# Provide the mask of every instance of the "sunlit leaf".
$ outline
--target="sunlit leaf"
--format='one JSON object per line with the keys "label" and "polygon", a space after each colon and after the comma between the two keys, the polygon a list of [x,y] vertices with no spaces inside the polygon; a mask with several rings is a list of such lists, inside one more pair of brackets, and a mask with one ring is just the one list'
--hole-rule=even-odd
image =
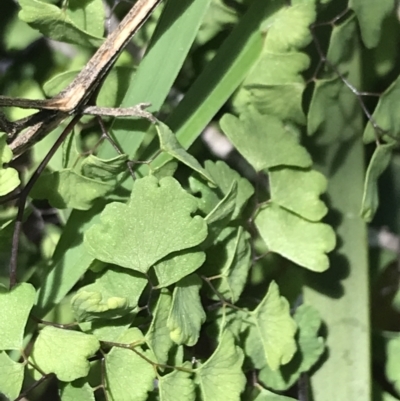
{"label": "sunlit leaf", "polygon": [[61,384],[60,393],[61,401],[77,401],[75,400],[84,401],[95,401],[94,391],[85,379],[81,379],[73,382]]}
{"label": "sunlit leaf", "polygon": [[71,304],[78,321],[88,321],[98,319],[113,319],[121,317],[131,312],[137,305],[140,297],[147,283],[147,279],[142,275],[136,272],[123,269],[113,268],[109,268],[96,279],[95,283],[81,287],[71,300]]}
{"label": "sunlit leaf", "polygon": [[194,272],[203,264],[206,256],[204,252],[200,251],[192,251],[189,250],[181,252],[175,253],[167,257],[159,262],[153,267],[158,281],[158,287],[166,287],[176,282]]}
{"label": "sunlit leaf", "polygon": [[301,2],[297,2],[281,9],[272,21],[268,20],[264,23],[263,28],[268,31],[264,45],[270,52],[277,52],[292,51],[304,47],[311,42],[312,37],[310,32],[309,27],[314,21],[316,17],[316,13],[314,1],[303,1]]}
{"label": "sunlit leaf", "polygon": [[336,242],[334,231],[329,225],[318,222],[310,222],[286,210],[271,202],[260,210],[255,218],[255,222],[258,229],[269,250],[279,254],[301,266],[305,267],[311,270],[321,272],[326,270],[329,266],[329,261],[326,254],[334,249]]}
{"label": "sunlit leaf", "polygon": [[268,51],[267,46],[260,59],[244,82],[243,86],[235,98],[234,105],[239,112],[245,112],[245,109],[252,105],[262,114],[267,114],[272,115],[286,121],[290,120],[296,123],[305,124],[305,117],[302,106],[302,98],[305,85],[301,72],[305,70],[309,67],[309,57],[303,53],[298,52],[278,53]]}
{"label": "sunlit leaf", "polygon": [[306,149],[301,146],[293,135],[278,118],[268,115],[262,115],[251,109],[248,113],[240,115],[240,120],[232,115],[227,114],[223,116],[220,122],[222,129],[236,148],[257,171],[282,165],[300,167],[311,167],[311,159]]}
{"label": "sunlit leaf", "polygon": [[[175,370],[170,373],[161,377],[159,381],[160,401],[195,401],[195,386],[193,380],[191,379],[192,373],[176,370]],[[190,368],[190,364],[185,364],[184,367]]]}
{"label": "sunlit leaf", "polygon": [[[106,364],[106,389],[108,397],[110,401],[143,401],[147,400],[148,392],[153,389],[153,382],[155,378],[155,371],[152,365],[131,350],[114,346],[105,358]],[[129,344],[137,341],[137,331],[128,331],[119,342],[125,344]],[[148,357],[151,356],[148,352],[143,351],[140,347],[136,347],[137,351]]]}
{"label": "sunlit leaf", "polygon": [[154,264],[171,253],[180,251],[200,244],[205,238],[207,234],[207,227],[205,221],[199,216],[191,216],[197,209],[196,199],[183,190],[179,183],[171,177],[166,177],[159,181],[154,177],[150,176],[136,181],[128,205],[117,203],[108,204],[101,215],[101,223],[93,226],[86,232],[85,243],[88,250],[97,259],[141,272],[146,272]]}
{"label": "sunlit leaf", "polygon": [[40,368],[44,373],[54,373],[60,381],[70,382],[83,377],[86,377],[90,368],[90,364],[88,358],[94,355],[100,347],[99,341],[92,335],[86,334],[76,331],[62,329],[51,326],[45,326],[39,333],[39,335],[35,342],[31,356],[32,362]]}
{"label": "sunlit leaf", "polygon": [[322,174],[314,170],[302,170],[290,168],[277,168],[269,171],[271,198],[273,202],[311,221],[319,221],[324,217],[328,210],[324,203],[319,199],[320,195],[326,191],[327,185],[327,181]]}
{"label": "sunlit leaf", "polygon": [[375,47],[379,42],[383,21],[393,11],[394,5],[394,0],[381,0],[377,2],[373,0],[349,0],[349,8],[353,9],[357,16],[360,26],[362,39],[365,45],[369,48]]}
{"label": "sunlit leaf", "polygon": [[0,354],[0,394],[5,395],[8,399],[13,400],[17,398],[20,393],[22,387],[24,376],[24,364],[18,363],[12,360],[3,350]]}
{"label": "sunlit leaf", "polygon": [[7,290],[3,285],[0,285],[0,350],[19,350],[23,348],[24,329],[27,322],[30,311],[35,301],[36,295],[34,287],[28,283],[21,283],[13,288],[11,291]]}
{"label": "sunlit leaf", "polygon": [[278,287],[275,282],[271,282],[267,293],[261,302],[253,312],[251,312],[251,316],[259,337],[263,346],[264,353],[268,364],[272,370],[277,370],[280,366],[288,363],[292,358],[297,348],[294,337],[297,329],[297,325],[290,315],[290,309],[288,301],[284,297],[280,296]]}

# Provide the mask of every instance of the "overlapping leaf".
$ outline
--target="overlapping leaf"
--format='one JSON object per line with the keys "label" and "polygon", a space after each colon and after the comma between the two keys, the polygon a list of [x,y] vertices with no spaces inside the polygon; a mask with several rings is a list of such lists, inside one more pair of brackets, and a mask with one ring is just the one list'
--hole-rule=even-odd
{"label": "overlapping leaf", "polygon": [[183,148],[176,138],[173,132],[163,123],[159,121],[156,125],[157,132],[159,137],[160,145],[160,149],[168,154],[186,165],[193,170],[196,171],[203,177],[211,183],[214,183],[212,178],[205,169],[203,169],[197,160]]}
{"label": "overlapping leaf", "polygon": [[[148,392],[153,389],[153,382],[155,378],[155,371],[152,365],[131,350],[122,348],[114,347],[107,355],[105,359],[106,375],[106,389],[108,397],[110,401],[143,401],[147,400]],[[136,342],[138,336],[136,330],[129,330],[118,342],[130,344]],[[139,346],[137,350],[147,357],[152,357],[149,353],[143,351]]]}
{"label": "overlapping leaf", "polygon": [[184,344],[190,346],[192,346],[196,344],[200,334],[200,329],[206,318],[205,313],[201,304],[199,293],[202,284],[200,279],[195,275],[191,275],[181,280],[175,287],[173,294],[172,304],[168,318],[167,325],[170,332],[170,336],[173,341],[178,344]]}
{"label": "overlapping leaf", "polygon": [[242,365],[244,357],[243,352],[235,343],[233,335],[227,330],[221,335],[218,347],[208,360],[196,370],[196,379],[199,384],[203,401],[240,401],[240,394],[244,389],[246,381],[245,375],[242,371]]}
{"label": "overlapping leaf", "polygon": [[257,171],[283,165],[306,168],[311,166],[312,161],[307,151],[298,143],[297,139],[284,125],[278,118],[267,115],[262,115],[251,108],[247,113],[241,114],[240,119],[228,114],[224,115],[220,122],[221,128],[231,141],[236,148]]}
{"label": "overlapping leaf", "polygon": [[232,190],[232,183],[236,181],[237,185],[235,208],[231,218],[235,219],[239,217],[241,212],[250,198],[254,194],[254,189],[248,180],[242,177],[234,170],[229,167],[225,162],[221,161],[214,162],[207,160],[205,163],[205,169],[210,175],[215,183],[217,184],[217,188],[211,186],[207,183],[194,175],[190,177],[189,181],[191,189],[194,194],[200,193],[201,197],[199,201],[199,208],[203,213],[208,214],[212,211],[228,192]]}
{"label": "overlapping leaf", "polygon": [[251,314],[251,318],[258,334],[258,339],[262,344],[263,349],[266,360],[271,370],[277,370],[280,366],[288,363],[292,358],[297,349],[294,337],[297,329],[297,325],[290,315],[290,309],[288,301],[280,295],[278,287],[275,282],[271,282],[267,293],[261,302]]}
{"label": "overlapping leaf", "polygon": [[70,382],[83,377],[86,377],[89,371],[90,365],[88,358],[96,353],[100,346],[99,341],[92,335],[70,330],[61,329],[51,326],[46,326],[40,332],[38,337],[35,342],[31,356],[32,361],[45,373],[54,373],[60,381]]}
{"label": "overlapping leaf", "polygon": [[385,170],[390,163],[392,152],[394,145],[379,145],[375,150],[368,167],[364,187],[364,191],[361,209],[361,215],[368,223],[372,220],[379,205],[378,188],[378,180],[380,176]]}
{"label": "overlapping leaf", "polygon": [[138,301],[148,281],[144,276],[136,272],[115,268],[109,268],[96,279],[95,283],[82,287],[74,296],[71,301],[73,310],[78,321],[87,321],[99,319],[115,319],[130,313],[133,309],[137,307]]}
{"label": "overlapping leaf", "polygon": [[299,378],[302,373],[308,371],[319,359],[324,349],[324,341],[322,337],[318,337],[318,331],[321,324],[321,320],[316,310],[307,305],[302,305],[296,311],[294,318],[299,328],[299,334],[297,340],[298,346],[298,350],[293,359],[287,365],[281,366],[279,370],[274,371],[267,365],[260,370],[259,379],[266,387],[279,391],[283,391],[291,387]]}
{"label": "overlapping leaf", "polygon": [[336,242],[334,231],[329,225],[323,223],[307,221],[271,202],[260,210],[255,219],[255,223],[262,238],[270,251],[275,252],[296,263],[313,271],[323,272],[329,267],[329,261],[326,254],[334,249]]}
{"label": "overlapping leaf", "polygon": [[181,279],[196,271],[203,263],[205,259],[205,252],[195,250],[191,251],[184,251],[172,254],[159,262],[153,267],[158,281],[158,288],[166,287],[177,282]]}
{"label": "overlapping leaf", "polygon": [[207,260],[204,267],[205,274],[216,277],[220,276],[219,280],[214,280],[213,284],[216,290],[226,299],[230,300],[235,303],[239,298],[243,290],[251,264],[251,249],[249,239],[249,235],[240,227],[239,229],[227,228],[221,233],[221,237],[215,245],[207,250]]}
{"label": "overlapping leaf", "polygon": [[13,400],[17,398],[20,393],[22,387],[24,376],[24,364],[18,363],[12,360],[3,350],[0,354],[0,393],[7,397],[7,399]]}
{"label": "overlapping leaf", "polygon": [[170,292],[166,289],[163,289],[159,296],[156,307],[153,313],[153,319],[146,335],[146,341],[152,351],[156,357],[158,363],[165,364],[168,359],[168,353],[173,344],[167,324],[169,313],[171,307],[172,299]]}
{"label": "overlapping leaf", "polygon": [[[100,46],[103,41],[100,32],[98,28],[99,22],[82,27],[78,26],[79,22],[84,20],[79,17],[71,15],[73,19],[63,10],[51,4],[37,0],[21,0],[19,3],[21,7],[19,18],[27,23],[33,28],[38,30],[44,35],[56,40],[85,46],[96,47]],[[104,12],[102,9],[101,2],[95,1],[90,8],[91,18],[92,22],[95,21],[96,15],[98,19],[104,19]],[[96,34],[86,31],[86,27]]]}
{"label": "overlapping leaf", "polygon": [[94,391],[85,379],[80,379],[73,382],[67,383],[63,383],[61,386],[60,391],[61,401],[75,401],[77,400],[82,401],[95,401]]}
{"label": "overlapping leaf", "polygon": [[34,287],[30,284],[26,283],[21,283],[13,288],[11,291],[7,290],[4,286],[0,285],[0,350],[19,350],[23,348],[24,329],[27,322],[30,311],[35,301],[36,295]]}
{"label": "overlapping leaf", "polygon": [[262,55],[259,61],[246,79],[241,90],[235,98],[234,103],[235,108],[241,113],[252,104],[260,113],[272,115],[286,121],[292,121],[301,124],[305,124],[305,116],[302,107],[302,97],[305,86],[304,80],[300,73],[309,67],[309,58],[304,54],[299,52],[277,53],[265,51]]}
{"label": "overlapping leaf", "polygon": [[196,199],[183,190],[178,182],[170,177],[165,177],[158,182],[157,178],[149,176],[136,181],[128,205],[113,203],[107,205],[101,215],[101,223],[93,226],[86,232],[85,243],[88,250],[97,259],[141,272],[145,272],[158,261],[170,254],[199,245],[207,236],[207,227],[205,221],[199,216],[191,216],[197,210],[197,203]]}
{"label": "overlapping leaf", "polygon": [[273,202],[311,221],[318,221],[322,219],[327,212],[327,208],[324,203],[319,199],[320,195],[326,191],[327,185],[327,181],[322,174],[314,170],[304,170],[289,168],[277,168],[269,171],[271,198]]}
{"label": "overlapping leaf", "polygon": [[[193,381],[191,378],[192,374],[189,372],[175,370],[170,373],[164,376],[159,379],[159,383],[160,401],[195,401],[195,386]],[[190,369],[190,364],[188,363],[182,367]]]}
{"label": "overlapping leaf", "polygon": [[368,123],[364,132],[364,142],[369,143],[375,141],[377,135],[381,135],[387,131],[390,137],[386,138],[392,143],[394,138],[400,138],[400,119],[397,113],[398,107],[400,107],[400,77],[398,77],[380,97],[379,101],[372,116],[374,120],[383,131],[384,132],[376,132],[371,123]]}
{"label": "overlapping leaf", "polygon": [[360,26],[362,39],[365,45],[369,48],[375,47],[379,42],[383,20],[393,11],[394,5],[394,0],[382,0],[378,2],[371,0],[349,0],[349,6],[356,13]]}
{"label": "overlapping leaf", "polygon": [[70,208],[80,210],[87,210],[91,208],[95,200],[99,198],[105,197],[113,191],[117,183],[91,179],[80,174],[72,169],[65,169],[41,175],[30,194],[33,198],[40,199],[48,199],[50,204],[54,207],[59,209]]}

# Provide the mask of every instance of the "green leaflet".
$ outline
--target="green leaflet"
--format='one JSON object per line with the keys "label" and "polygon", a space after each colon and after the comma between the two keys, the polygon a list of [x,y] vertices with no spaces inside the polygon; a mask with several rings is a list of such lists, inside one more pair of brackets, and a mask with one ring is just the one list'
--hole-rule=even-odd
{"label": "green leaflet", "polygon": [[326,191],[327,185],[327,180],[322,174],[314,170],[304,170],[289,168],[276,168],[269,171],[271,199],[274,203],[295,213],[306,219],[316,222],[321,220],[326,214],[328,210],[324,202],[319,199],[320,195]]}
{"label": "green leaflet", "polygon": [[[160,401],[195,401],[195,395],[196,397],[194,381],[191,378],[192,374],[187,372],[175,370],[170,373],[161,377],[158,384],[159,386],[160,397]],[[190,368],[190,363],[186,363],[183,367]]]}
{"label": "green leaflet", "polygon": [[[110,401],[143,401],[147,400],[148,394],[147,393],[153,389],[153,382],[155,378],[155,371],[152,365],[143,359],[132,350],[128,349],[114,347],[107,355],[105,359],[106,377],[106,384],[107,394]],[[138,341],[138,329],[129,329],[119,341],[121,343],[132,344]],[[139,346],[137,350],[152,360],[152,355],[148,352],[144,352]]]}
{"label": "green leaflet", "polygon": [[205,169],[202,168],[198,161],[183,148],[171,130],[166,125],[159,121],[156,125],[157,132],[159,137],[160,145],[160,149],[168,154],[172,157],[178,160],[186,165],[190,168],[197,172],[203,177],[211,183],[214,183],[212,178]]}
{"label": "green leaflet", "polygon": [[19,350],[23,348],[23,342],[25,326],[27,322],[29,314],[35,301],[36,296],[34,287],[30,284],[26,283],[21,283],[16,286],[10,291],[6,289],[3,285],[0,285],[0,331],[1,335],[0,340],[0,350]]}
{"label": "green leaflet", "polygon": [[211,185],[196,175],[192,175],[189,179],[190,188],[195,195],[200,193],[199,208],[204,214],[209,214],[226,195],[232,190],[232,184],[235,180],[237,187],[235,203],[235,207],[231,219],[237,219],[246,205],[249,199],[254,194],[254,189],[248,180],[242,177],[234,170],[229,167],[225,162],[220,161],[215,162],[208,160],[205,163],[205,170],[209,173],[213,180],[217,184],[217,188],[212,187]]}
{"label": "green leaflet", "polygon": [[158,282],[158,288],[166,287],[177,282],[181,279],[196,271],[204,262],[206,256],[204,252],[196,250],[196,247],[193,251],[187,250],[172,254],[158,262],[154,265],[154,269]]}
{"label": "green leaflet", "polygon": [[377,137],[387,132],[391,136],[383,136],[390,143],[400,138],[400,119],[398,116],[397,111],[400,106],[400,77],[398,77],[381,96],[372,116],[373,119],[384,132],[380,133],[375,131],[371,123],[367,123],[364,133],[364,142],[369,143],[375,141]]}
{"label": "green leaflet", "polygon": [[297,329],[297,325],[291,317],[290,312],[289,303],[284,297],[280,296],[278,287],[275,282],[271,282],[267,293],[255,310],[250,313],[252,322],[258,337],[258,342],[261,342],[265,358],[269,366],[273,371],[278,369],[280,365],[285,365],[291,360],[297,348],[294,337]]}
{"label": "green leaflet", "polygon": [[263,27],[268,33],[265,40],[261,56],[246,78],[241,89],[235,97],[234,105],[240,114],[245,112],[247,108],[253,106],[263,114],[269,114],[282,120],[301,124],[305,124],[305,116],[302,107],[302,96],[305,86],[304,80],[301,73],[308,68],[310,63],[308,55],[296,51],[310,41],[309,25],[315,20],[314,2],[306,2],[288,7],[283,7],[273,16],[264,22]]}
{"label": "green leaflet", "polygon": [[265,52],[261,57],[258,63],[246,79],[241,90],[237,95],[234,101],[235,108],[240,112],[245,112],[245,108],[252,105],[261,113],[275,116],[284,121],[290,120],[299,124],[304,124],[306,120],[302,107],[302,97],[305,86],[304,81],[300,73],[309,67],[309,58],[304,54],[299,52],[281,53],[273,53]]}
{"label": "green leaflet", "polygon": [[219,344],[217,348],[210,358],[196,370],[196,380],[199,384],[203,401],[239,401],[241,392],[243,391],[246,381],[245,375],[242,371],[242,365],[244,357],[243,352],[235,343],[234,338],[230,331],[226,330],[220,337]]}
{"label": "green leaflet", "polygon": [[223,28],[228,28],[232,24],[237,23],[239,15],[235,9],[226,5],[222,0],[212,0],[208,10],[204,18],[201,26],[198,33],[197,40],[198,43],[203,44],[210,40],[213,37]]}
{"label": "green leaflet", "polygon": [[153,312],[153,319],[145,337],[146,341],[156,358],[156,362],[160,364],[166,364],[168,360],[168,353],[173,344],[169,334],[169,330],[167,326],[167,322],[172,302],[172,297],[170,293],[167,289],[163,289],[160,293],[155,309]]}
{"label": "green leaflet", "polygon": [[259,371],[259,380],[268,388],[279,391],[284,391],[291,387],[299,378],[301,373],[309,371],[312,366],[317,362],[324,350],[324,341],[322,337],[318,337],[318,333],[321,323],[321,319],[317,311],[310,306],[306,305],[301,305],[296,311],[294,318],[298,326],[299,334],[296,340],[297,344],[297,352],[292,360],[286,365],[282,366],[277,370],[272,370],[267,364]]}
{"label": "green leaflet", "polygon": [[[79,322],[79,326],[82,331],[88,334],[93,334],[99,341],[103,341],[116,342],[129,328],[134,320],[136,316],[136,309],[134,311],[124,315],[123,317],[117,318],[107,319],[95,318],[97,319],[89,319],[89,321]],[[92,315],[88,313],[89,317]],[[95,317],[99,317],[99,313],[98,315]]]}
{"label": "green leaflet", "polygon": [[270,251],[278,253],[288,259],[299,265],[314,271],[322,272],[329,268],[329,261],[326,254],[334,249],[336,242],[335,235],[333,229],[326,224],[318,222],[310,222],[284,209],[272,202],[271,201],[268,205],[260,209],[255,219],[256,226],[260,234]]}
{"label": "green leaflet", "polygon": [[88,383],[84,379],[80,379],[73,382],[67,383],[62,383],[60,391],[61,401],[95,401],[94,391]]}
{"label": "green leaflet", "polygon": [[32,362],[40,368],[44,373],[54,373],[60,381],[70,382],[88,375],[90,365],[87,359],[95,354],[100,347],[99,341],[92,335],[70,330],[61,329],[50,326],[46,326],[40,332],[35,342],[31,356]]}
{"label": "green leaflet", "polygon": [[121,173],[126,171],[128,158],[127,155],[122,154],[115,157],[111,159],[101,159],[93,155],[89,155],[89,156],[82,160],[80,167],[83,175],[92,179],[104,181],[111,181],[115,180],[116,176]]}
{"label": "green leaflet", "polygon": [[101,223],[95,225],[86,232],[85,239],[85,244],[89,252],[95,257],[100,260],[144,273],[152,266],[163,258],[172,253],[196,246],[204,240],[207,234],[206,222],[199,216],[191,216],[197,209],[196,199],[182,189],[179,183],[171,177],[165,177],[159,181],[154,177],[149,176],[136,181],[128,204],[114,203],[108,204],[101,215]]}
{"label": "green leaflet", "polygon": [[237,181],[232,181],[231,187],[225,196],[205,218],[209,228],[209,234],[206,243],[202,246],[206,247],[217,238],[221,230],[230,222],[231,218],[236,206],[237,188]]}
{"label": "green leaflet", "polygon": [[100,198],[105,198],[113,192],[117,186],[118,182],[118,175],[126,171],[128,158],[127,155],[119,155],[109,159],[101,159],[93,155],[90,155],[81,160],[77,153],[75,158],[73,158],[72,142],[72,137],[63,159],[66,168],[48,173],[42,173],[30,193],[31,197],[39,199],[47,199],[52,206],[60,209],[69,208],[80,210],[87,210],[91,208],[96,200]]}
{"label": "green leaflet", "polygon": [[255,401],[296,401],[296,400],[290,397],[283,396],[281,395],[275,394],[265,389],[262,389],[260,393],[258,395],[254,400]]}
{"label": "green leaflet", "polygon": [[316,14],[314,1],[298,1],[290,6],[284,7],[276,14],[275,18],[266,20],[262,26],[263,30],[268,30],[265,41],[265,46],[269,51],[278,53],[281,52],[292,51],[304,47],[310,43],[312,38],[309,27],[315,20]]}
{"label": "green leaflet", "polygon": [[24,373],[25,365],[21,363],[18,363],[12,360],[3,350],[0,354],[0,393],[8,398],[8,399],[13,400],[17,398],[20,393],[22,386],[24,377]]}
{"label": "green leaflet", "polygon": [[81,287],[71,300],[71,304],[75,314],[77,321],[89,321],[99,319],[115,319],[123,316],[131,312],[137,305],[140,297],[148,281],[144,276],[136,272],[123,269],[113,268],[107,268],[107,270],[102,272],[93,284]]}
{"label": "green leaflet", "polygon": [[386,169],[390,162],[394,145],[388,144],[390,145],[378,145],[373,155],[368,167],[364,187],[364,191],[361,209],[361,215],[367,222],[371,222],[379,205],[378,190],[378,180],[380,176]]}
{"label": "green leaflet", "polygon": [[388,380],[394,387],[398,393],[400,390],[400,375],[399,377],[400,369],[400,363],[398,357],[400,353],[400,338],[398,333],[388,333],[385,346],[386,348],[386,354],[388,358],[387,363],[385,369],[385,373]]}
{"label": "green leaflet", "polygon": [[201,303],[199,293],[202,283],[200,279],[195,275],[191,275],[178,282],[174,289],[173,294],[172,303],[167,322],[167,326],[170,332],[170,336],[173,341],[178,344],[184,344],[190,346],[196,345],[200,333],[201,325],[205,322],[206,316]]}
{"label": "green leaflet", "polygon": [[261,115],[255,109],[250,109],[238,118],[228,114],[224,115],[220,121],[221,128],[231,141],[236,148],[254,168],[257,171],[283,165],[306,168],[311,166],[312,162],[307,150],[299,144],[297,139],[285,126],[278,118],[268,115]]}
{"label": "green leaflet", "polygon": [[40,199],[48,199],[50,204],[54,207],[61,209],[66,208],[70,208],[80,210],[87,210],[92,207],[96,199],[105,197],[111,193],[115,188],[117,182],[105,182],[100,180],[96,180],[86,177],[71,169],[66,169],[41,175],[35,184],[30,194],[33,198]]}
{"label": "green leaflet", "polygon": [[11,161],[13,155],[11,149],[7,146],[6,142],[7,136],[5,133],[0,133],[0,196],[6,195],[16,189],[20,183],[20,181],[17,170],[9,167],[4,168],[3,165]]}
{"label": "green leaflet", "polygon": [[[56,40],[88,47],[99,47],[103,42],[101,29],[98,29],[103,25],[104,13],[101,1],[97,0],[86,4],[89,8],[85,11],[79,12],[74,12],[69,15],[63,10],[51,4],[36,0],[21,0],[19,3],[21,7],[19,18],[27,23],[33,28],[38,30],[44,35]],[[83,17],[82,13],[90,12],[90,16]],[[85,23],[88,19],[92,22],[88,24]],[[78,26],[82,24],[87,26]],[[74,4],[78,3],[74,0]]]}
{"label": "green leaflet", "polygon": [[[217,277],[217,280],[213,280],[213,286],[224,298],[234,303],[238,301],[246,282],[248,273],[251,266],[251,255],[250,236],[241,226],[237,229],[229,227],[224,229],[214,245],[207,250],[207,258],[205,264],[201,271],[208,276]],[[216,294],[212,298],[217,299]]]}
{"label": "green leaflet", "polygon": [[395,6],[395,0],[381,0],[377,2],[373,0],[349,0],[349,7],[354,10],[358,19],[361,31],[361,36],[366,47],[370,48],[374,47],[378,44],[380,37],[382,25],[384,20],[393,10]]}

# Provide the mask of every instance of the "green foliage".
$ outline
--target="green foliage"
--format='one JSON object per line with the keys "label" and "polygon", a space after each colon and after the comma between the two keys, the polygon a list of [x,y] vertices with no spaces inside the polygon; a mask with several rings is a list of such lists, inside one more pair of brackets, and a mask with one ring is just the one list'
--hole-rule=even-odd
{"label": "green foliage", "polygon": [[[0,285],[0,393],[8,398],[51,399],[48,376],[56,379],[61,400],[160,401],[290,401],[307,376],[314,401],[346,400],[369,401],[370,377],[366,367],[370,365],[369,345],[367,245],[364,221],[381,225],[380,185],[396,167],[398,128],[399,79],[393,75],[397,65],[392,51],[399,47],[393,1],[263,0],[169,0],[163,2],[133,40],[140,50],[132,55],[132,42],[98,87],[95,102],[102,107],[129,107],[149,101],[155,124],[136,118],[103,118],[107,139],[94,116],[84,116],[41,174],[28,195],[21,238],[18,253],[18,283],[12,290]],[[4,15],[0,16],[4,50],[14,50],[0,78],[1,95],[29,97],[57,96],[71,82],[103,41],[113,13],[120,20],[128,6],[114,7],[113,2],[98,0],[19,0],[19,11],[11,0],[6,0]],[[30,178],[65,125],[61,125],[18,161],[14,161],[7,133],[0,133],[0,197],[7,196],[0,208],[0,281],[6,284],[9,250],[16,247],[12,232],[17,204],[10,194]],[[385,376],[399,394],[398,336],[386,334]],[[13,108],[3,110],[7,119],[23,118],[30,113]],[[234,148],[219,161],[219,137]],[[378,87],[376,106],[366,99],[366,91]],[[359,377],[338,380],[350,367]],[[38,392],[29,391],[33,381],[42,379]],[[371,155],[365,164],[362,139]],[[400,200],[399,193],[394,179],[393,196]],[[395,309],[400,295],[397,291],[392,305]],[[6,121],[3,130],[14,126]]]}
{"label": "green foliage", "polygon": [[5,164],[11,161],[12,157],[12,151],[8,147],[6,143],[6,135],[0,132],[0,196],[6,195],[14,190],[20,183],[17,171],[15,169],[8,167],[4,167],[4,163]]}

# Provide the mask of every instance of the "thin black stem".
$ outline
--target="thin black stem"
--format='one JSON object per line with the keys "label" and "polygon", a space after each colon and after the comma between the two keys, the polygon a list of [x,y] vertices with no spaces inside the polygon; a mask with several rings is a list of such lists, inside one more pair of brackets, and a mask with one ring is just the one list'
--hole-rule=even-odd
{"label": "thin black stem", "polygon": [[17,203],[18,207],[18,211],[13,233],[12,242],[10,264],[9,266],[10,290],[17,284],[17,265],[18,259],[19,241],[22,228],[24,210],[29,193],[39,177],[46,167],[50,160],[77,123],[82,116],[78,113],[70,122],[61,134],[45,157],[41,162],[26,185],[20,193],[20,196]]}

